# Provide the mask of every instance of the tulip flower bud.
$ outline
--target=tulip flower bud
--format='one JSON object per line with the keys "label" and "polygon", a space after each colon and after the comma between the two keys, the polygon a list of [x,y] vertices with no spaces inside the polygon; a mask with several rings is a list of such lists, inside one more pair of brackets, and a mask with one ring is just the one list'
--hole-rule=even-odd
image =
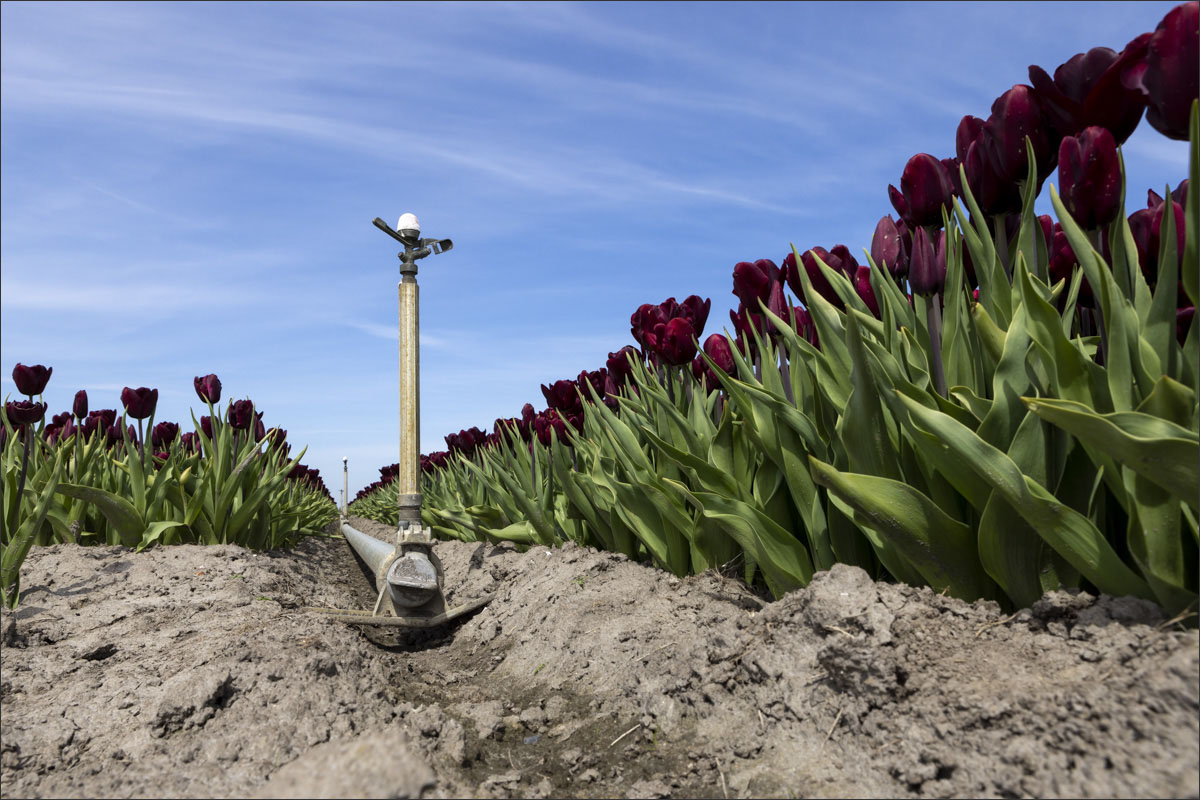
{"label": "tulip flower bud", "polygon": [[983,141],[979,139],[969,145],[964,167],[967,177],[968,185],[982,212],[987,216],[992,216],[1015,213],[1021,209],[1021,198],[1018,183],[1001,178],[996,171],[991,160],[987,157]]}
{"label": "tulip flower bud", "polygon": [[954,189],[948,173],[941,161],[926,153],[920,153],[910,158],[906,165],[901,178],[901,189],[905,203],[909,209],[908,218],[912,225],[938,227],[942,225],[942,207],[950,207]]}
{"label": "tulip flower bud", "polygon": [[[844,305],[819,267],[815,258],[819,258],[828,266],[834,266],[830,262],[834,260],[828,250],[822,247],[816,247],[802,253],[800,260],[814,290],[834,306],[840,308]],[[793,267],[787,274],[788,285],[798,298],[804,298],[803,288],[799,276],[799,270],[795,268],[793,262]]]}
{"label": "tulip flower bud", "polygon": [[[610,352],[606,361],[606,366],[615,383],[619,386],[623,386],[632,373],[633,368],[629,358],[639,359],[636,349],[627,345],[614,353]],[[530,409],[532,414],[532,405]]]}
{"label": "tulip flower bud", "polygon": [[31,398],[35,395],[42,395],[53,370],[42,365],[27,366],[19,363],[13,368],[12,377],[19,392]]}
{"label": "tulip flower bud", "polygon": [[880,268],[888,270],[893,276],[899,276],[907,272],[907,259],[901,257],[904,255],[900,232],[890,215],[886,215],[879,220],[872,238],[871,249],[871,258]]}
{"label": "tulip flower bud", "polygon": [[158,396],[158,390],[141,387],[134,389],[126,386],[121,393],[121,400],[126,412],[130,417],[140,420],[150,416],[155,412]]}
{"label": "tulip flower bud", "polygon": [[877,299],[870,281],[871,268],[867,266],[860,266],[856,272],[854,282],[854,286],[857,293],[876,318],[880,318],[880,311]]}
{"label": "tulip flower bud", "polygon": [[[1160,253],[1164,206],[1160,205],[1157,209],[1151,210],[1150,233],[1148,244],[1149,253],[1155,265],[1155,280],[1157,277],[1157,270],[1162,266],[1157,263]],[[1182,258],[1186,242],[1186,219],[1183,207],[1180,203],[1171,200],[1170,205],[1174,213],[1174,226],[1176,237],[1176,255],[1178,262],[1177,267],[1182,265]]]}
{"label": "tulip flower bud", "polygon": [[581,409],[581,401],[577,391],[577,382],[568,380],[559,380],[548,386],[542,385],[541,389],[549,408],[567,413]]}
{"label": "tulip flower bud", "polygon": [[961,119],[956,132],[956,157],[960,164],[965,162],[969,146],[979,138],[985,121],[975,116],[967,115]]}
{"label": "tulip flower bud", "polygon": [[249,430],[254,418],[253,403],[248,399],[244,400],[239,400],[231,403],[227,413],[227,421],[234,429],[241,430]]}
{"label": "tulip flower bud", "polygon": [[704,351],[721,370],[728,374],[735,374],[735,365],[731,347],[727,338],[722,334],[712,334],[705,341],[703,347]]}
{"label": "tulip flower bud", "polygon": [[[688,319],[692,326],[693,336],[698,339],[702,335],[711,307],[711,299],[703,299],[696,295],[691,295],[681,304],[676,315]],[[764,261],[771,268],[778,269],[773,263],[766,259],[762,259],[754,263],[762,269],[768,269],[762,265]]]}
{"label": "tulip flower bud", "polygon": [[10,424],[15,426],[19,425],[34,424],[43,419],[47,408],[47,403],[35,403],[31,401],[17,401],[5,403],[5,410]]}
{"label": "tulip flower bud", "polygon": [[1053,79],[1039,66],[1029,66],[1030,80],[1047,122],[1059,137],[1074,136],[1087,127],[1095,125],[1107,128],[1118,145],[1125,142],[1139,123],[1145,104],[1139,92],[1122,86],[1121,75],[1128,66],[1129,58],[1106,47],[1096,47],[1085,53],[1078,53],[1055,70]]}
{"label": "tulip flower bud", "polygon": [[73,414],[78,419],[82,419],[88,416],[88,397],[85,390],[79,390],[75,395],[73,405]]}
{"label": "tulip flower bud", "polygon": [[1191,105],[1200,94],[1200,76],[1196,67],[1200,53],[1200,2],[1185,2],[1169,11],[1146,41],[1143,58],[1136,59],[1123,77],[1125,85],[1138,89],[1149,103],[1145,119],[1157,130],[1172,139],[1186,141],[1189,137],[1189,122]]}
{"label": "tulip flower bud", "polygon": [[913,293],[927,297],[943,292],[946,273],[945,246],[945,232],[941,231],[934,242],[924,228],[919,228],[914,236],[913,250],[908,278]]}
{"label": "tulip flower bud", "polygon": [[889,199],[898,216],[907,223],[911,225],[911,218],[909,206],[902,192],[894,186],[889,184],[888,189]]}
{"label": "tulip flower bud", "polygon": [[985,147],[985,152],[1001,180],[1015,183],[1025,180],[1028,168],[1028,155],[1025,143],[1026,136],[1031,140],[1037,165],[1039,185],[1055,166],[1057,149],[1033,88],[1023,84],[1014,86],[994,101],[991,114],[985,123],[981,140]]}
{"label": "tulip flower bud", "polygon": [[1115,142],[1107,129],[1094,126],[1085,129],[1076,137],[1069,136],[1063,139],[1059,148],[1059,176],[1061,183],[1061,197],[1068,211],[1078,224],[1086,230],[1098,230],[1114,220],[1120,209],[1121,178],[1120,165]]}
{"label": "tulip flower bud", "polygon": [[194,388],[200,400],[210,404],[215,404],[219,402],[221,394],[222,385],[218,377],[214,374],[210,374],[202,377],[198,376],[194,378]]}
{"label": "tulip flower bud", "polygon": [[733,272],[733,294],[739,298],[740,302],[748,308],[757,308],[757,300],[765,302],[769,299],[772,285],[782,280],[779,268],[770,259],[761,259],[753,263],[743,261],[735,265]]}
{"label": "tulip flower bud", "polygon": [[171,422],[162,422],[155,425],[151,434],[151,442],[153,447],[158,448],[168,447],[175,439],[179,432],[179,426]]}
{"label": "tulip flower bud", "polygon": [[678,316],[667,323],[659,349],[659,354],[667,365],[677,366],[689,363],[696,354],[695,330],[690,320]]}

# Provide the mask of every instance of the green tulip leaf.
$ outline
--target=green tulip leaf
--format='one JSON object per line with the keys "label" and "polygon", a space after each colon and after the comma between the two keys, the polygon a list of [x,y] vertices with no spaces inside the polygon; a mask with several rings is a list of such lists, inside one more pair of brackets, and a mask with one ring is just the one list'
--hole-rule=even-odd
{"label": "green tulip leaf", "polygon": [[1094,449],[1107,454],[1118,463],[1128,467],[1195,509],[1200,507],[1197,495],[1200,484],[1200,444],[1196,433],[1164,419],[1140,412],[1119,412],[1100,414],[1080,403],[1042,398],[1022,398],[1029,410],[1066,431]]}

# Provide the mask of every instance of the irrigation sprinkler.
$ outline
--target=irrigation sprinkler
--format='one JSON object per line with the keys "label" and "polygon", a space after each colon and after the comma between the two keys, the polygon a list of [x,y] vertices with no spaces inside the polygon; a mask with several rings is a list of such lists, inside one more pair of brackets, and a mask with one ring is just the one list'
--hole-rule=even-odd
{"label": "irrigation sprinkler", "polygon": [[341,515],[343,518],[347,515],[348,503],[348,457],[343,456],[343,481],[342,494]]}
{"label": "irrigation sprinkler", "polygon": [[[374,575],[378,595],[372,612],[314,608],[339,621],[357,624],[423,628],[438,625],[482,607],[493,598],[491,594],[446,611],[443,591],[444,569],[433,551],[434,541],[431,529],[421,525],[419,378],[419,329],[417,260],[453,249],[451,239],[420,238],[420,225],[415,215],[405,212],[394,230],[378,217],[372,223],[404,246],[399,256],[401,279],[398,286],[400,371],[399,386],[400,453],[397,481],[399,522],[394,543],[387,543],[351,527],[346,520],[346,504],[342,509],[341,529],[348,542]],[[347,461],[344,457],[343,498],[348,490]]]}

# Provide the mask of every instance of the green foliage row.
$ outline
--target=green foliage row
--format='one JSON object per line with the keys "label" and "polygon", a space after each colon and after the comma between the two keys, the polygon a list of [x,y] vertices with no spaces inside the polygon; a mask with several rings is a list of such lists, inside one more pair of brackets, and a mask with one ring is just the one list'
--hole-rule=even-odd
{"label": "green foliage row", "polygon": [[212,415],[212,439],[196,424],[202,450],[189,453],[177,436],[164,461],[126,437],[110,451],[102,434],[85,438],[79,432],[51,446],[42,439],[43,423],[22,438],[4,415],[8,436],[0,462],[2,495],[0,522],[0,579],[4,603],[13,608],[19,600],[19,567],[32,546],[65,543],[122,545],[140,550],[156,544],[236,544],[259,551],[292,546],[301,536],[319,533],[336,515],[336,508],[323,490],[288,477],[304,453],[289,461],[281,440],[273,442],[272,431],[260,441]]}
{"label": "green foliage row", "polygon": [[[548,544],[568,540],[627,554],[680,575],[738,563],[748,581],[760,580],[775,597],[808,583],[814,573],[839,561],[860,566],[876,577],[931,587],[968,600],[990,597],[1009,607],[1029,606],[1049,589],[1077,587],[1155,600],[1173,615],[1196,608],[1200,479],[1200,345],[1195,322],[1181,345],[1176,338],[1177,285],[1197,300],[1198,133],[1194,106],[1183,276],[1179,276],[1172,204],[1164,203],[1159,278],[1152,292],[1137,265],[1135,243],[1123,211],[1110,231],[1108,264],[1098,249],[1099,239],[1076,225],[1051,187],[1052,204],[1082,268],[1067,282],[1048,284],[1047,253],[1032,209],[1037,183],[1032,154],[1019,232],[1006,264],[963,176],[966,210],[957,202],[947,219],[947,275],[941,331],[929,325],[925,297],[907,298],[881,266],[871,263],[871,282],[881,307],[876,319],[844,276],[820,264],[846,308],[828,303],[801,275],[821,348],[796,335],[792,323],[763,310],[775,330],[753,342],[751,358],[734,346],[735,374],[726,374],[708,359],[724,391],[707,394],[684,368],[650,370],[633,360],[634,374],[612,411],[593,393],[586,401],[582,434],[545,446],[508,432],[507,442],[424,475],[424,521],[443,537]],[[395,484],[354,503],[355,513],[395,523]],[[1075,310],[1085,276],[1095,294],[1098,335],[1082,335]],[[964,249],[977,267],[979,299],[972,298],[964,278]],[[942,359],[948,391],[942,396],[933,385],[934,359]]]}

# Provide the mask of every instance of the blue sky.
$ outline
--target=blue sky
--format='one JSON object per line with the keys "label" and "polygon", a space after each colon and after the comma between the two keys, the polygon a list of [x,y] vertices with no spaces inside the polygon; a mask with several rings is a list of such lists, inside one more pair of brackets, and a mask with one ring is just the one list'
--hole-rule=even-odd
{"label": "blue sky", "polygon": [[[422,450],[443,449],[443,435],[517,413],[526,401],[545,407],[538,385],[603,366],[607,353],[631,342],[628,318],[639,304],[695,294],[714,300],[706,335],[727,325],[733,264],[820,245],[864,249],[908,158],[919,151],[952,157],[956,124],[965,113],[987,118],[992,101],[1039,64],[1048,70],[1093,45],[1117,48],[1156,25],[1175,3],[437,3],[82,3],[4,2],[0,15],[0,394],[15,393],[10,370],[18,362],[55,368],[46,396],[53,413],[68,408],[75,390],[87,388],[93,408],[117,407],[122,386],[159,388],[159,419],[182,420],[201,409],[191,378],[216,372],[228,398],[251,398],[321,473],[337,498],[343,454],[349,457],[351,494],[397,458],[397,245],[369,223],[414,211],[428,236],[454,238],[454,251],[421,261]],[[1144,205],[1145,191],[1186,177],[1187,143],[1168,141],[1144,122],[1125,146],[1131,211]]]}

